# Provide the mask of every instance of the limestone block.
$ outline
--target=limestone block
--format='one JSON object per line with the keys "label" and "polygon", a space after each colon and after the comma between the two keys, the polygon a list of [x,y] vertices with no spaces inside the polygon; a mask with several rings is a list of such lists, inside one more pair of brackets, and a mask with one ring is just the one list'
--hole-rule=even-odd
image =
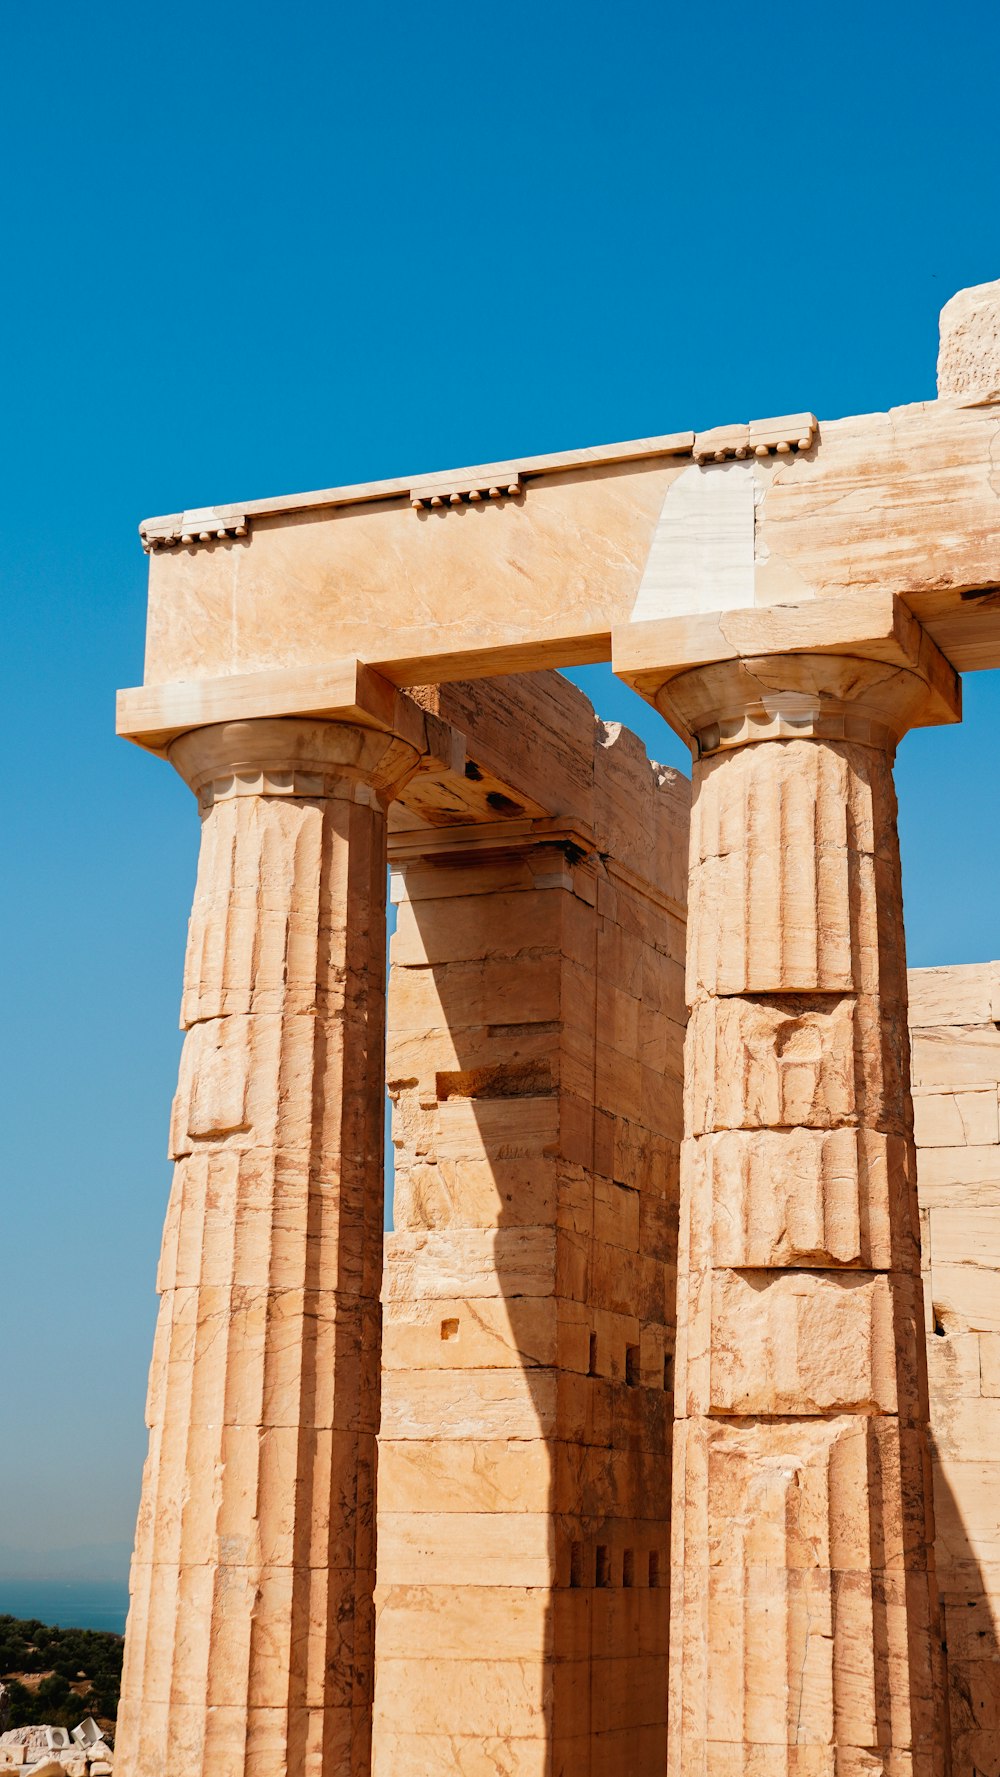
{"label": "limestone block", "polygon": [[960,1398],[942,1406],[935,1414],[933,1430],[935,1446],[939,1459],[964,1463],[995,1463],[1000,1445],[1000,1399],[985,1397],[978,1399]]}
{"label": "limestone block", "polygon": [[925,1148],[921,1150],[919,1169],[919,1193],[921,1202],[929,1207],[949,1206],[960,1202],[971,1207],[1000,1207],[1000,1156],[989,1146],[955,1148]]}
{"label": "limestone block", "polygon": [[908,973],[909,1022],[912,1030],[928,1027],[956,1025],[966,1026],[988,1024],[994,1020],[1000,986],[1000,963],[991,963],[912,969]]}
{"label": "limestone block", "polygon": [[950,1093],[918,1094],[914,1096],[914,1135],[918,1147],[996,1146],[1000,1138],[1000,1123],[997,1088],[991,1087],[985,1090]]}
{"label": "limestone block", "polygon": [[530,1439],[554,1435],[556,1427],[557,1381],[551,1369],[532,1371],[441,1371],[429,1374],[410,1372],[404,1390],[398,1386],[386,1394],[383,1410],[382,1429],[384,1438],[422,1440],[436,1434],[444,1439],[485,1440],[512,1438]]}
{"label": "limestone block", "polygon": [[516,1100],[477,1100],[457,1098],[425,1108],[414,1105],[410,1096],[401,1097],[393,1111],[393,1143],[421,1157],[427,1154],[431,1145],[438,1160],[474,1161],[544,1159],[559,1145],[565,1153],[565,1104],[553,1095]]}
{"label": "limestone block", "polygon": [[892,1025],[883,1030],[877,1002],[848,996],[788,996],[777,998],[725,998],[697,1002],[692,1011],[688,1034],[688,1073],[685,1088],[685,1128],[691,1136],[723,1129],[782,1127],[830,1128],[851,1121],[894,1127],[905,1134],[897,1052],[891,1039]]}
{"label": "limestone block", "polygon": [[935,1466],[935,1510],[938,1562],[943,1572],[951,1562],[976,1560],[986,1567],[1000,1565],[1000,1454],[995,1450],[988,1460],[964,1460],[942,1455]]}
{"label": "limestone block", "polygon": [[1000,1271],[1000,1208],[965,1209],[957,1205],[953,1208],[932,1208],[930,1213],[933,1262],[959,1266],[966,1261],[977,1267]]}
{"label": "limestone block", "polygon": [[551,1747],[547,1736],[525,1738],[456,1734],[442,1735],[378,1732],[374,1749],[373,1777],[398,1777],[402,1771],[409,1777],[438,1777],[450,1768],[465,1777],[496,1777],[497,1771],[504,1771],[504,1777],[551,1777]]}
{"label": "limestone block", "polygon": [[505,1228],[544,1226],[556,1219],[561,1196],[559,1174],[554,1158],[531,1156],[511,1161],[493,1159],[461,1160],[433,1155],[412,1156],[401,1150],[394,1172],[393,1222],[396,1232],[438,1231],[453,1228],[492,1230],[501,1219]]}
{"label": "limestone block", "polygon": [[903,1137],[847,1126],[828,1130],[799,1127],[789,1129],[725,1130],[688,1143],[686,1216],[689,1222],[689,1263],[699,1268],[712,1264],[734,1268],[846,1265],[876,1269],[917,1270],[920,1243],[912,1176],[912,1151]]}
{"label": "limestone block", "polygon": [[427,969],[419,964],[404,968],[394,950],[391,988],[392,1004],[388,1050],[391,1056],[396,1036],[442,1028],[456,1032],[481,1025],[486,1007],[493,1023],[554,1022],[560,1018],[563,965],[559,954],[533,953],[519,957],[515,969],[507,959],[495,961],[479,957],[448,965],[446,970]]}
{"label": "limestone block", "polygon": [[682,1373],[687,1393],[687,1412],[739,1415],[824,1414],[846,1411],[899,1414],[910,1420],[926,1408],[914,1358],[916,1335],[922,1336],[922,1302],[918,1280],[859,1272],[785,1271],[717,1271],[690,1274],[685,1366]]}
{"label": "limestone block", "polygon": [[730,758],[707,761],[700,775],[692,814],[691,944],[688,1000],[705,993],[826,992],[886,992],[899,999],[901,986],[895,959],[878,944],[878,899],[899,896],[898,869],[892,858],[884,812],[891,804],[890,767],[884,755],[872,749],[812,745],[809,741],[791,741],[765,759],[753,747],[741,749]]}
{"label": "limestone block", "polygon": [[459,1718],[471,1731],[489,1737],[544,1738],[549,1714],[545,1670],[536,1660],[513,1661],[496,1658],[448,1660],[413,1657],[386,1661],[386,1671],[380,1675],[381,1698],[380,1727],[394,1733],[440,1734]]}
{"label": "limestone block", "polygon": [[967,1026],[954,1025],[914,1029],[912,1040],[912,1082],[915,1090],[940,1089],[951,1091],[995,1086],[1000,1079],[1000,1029],[990,1024]]}
{"label": "limestone block", "polygon": [[622,1542],[628,1547],[628,1530],[634,1531],[636,1549],[662,1548],[667,1533],[670,1484],[669,1469],[669,1426],[665,1442],[637,1451],[625,1447],[589,1446],[563,1439],[552,1448],[551,1499],[554,1509],[568,1518],[575,1514],[597,1523],[610,1517],[622,1519]]}
{"label": "limestone block", "polygon": [[432,1436],[422,1440],[384,1436],[380,1445],[378,1479],[380,1511],[411,1512],[517,1513],[547,1508],[552,1501],[554,1457],[552,1446],[540,1438],[469,1439],[461,1440]]}
{"label": "limestone block", "polygon": [[1000,1331],[990,1332],[979,1333],[978,1340],[980,1359],[980,1385],[982,1395],[991,1397],[1000,1395]]}
{"label": "limestone block", "polygon": [[989,1389],[981,1388],[982,1375],[981,1345],[984,1336],[973,1331],[943,1336],[935,1334],[926,1341],[929,1385],[933,1406],[961,1396],[978,1397],[981,1392],[990,1393]]}
{"label": "limestone block", "polygon": [[481,958],[514,962],[525,949],[558,949],[564,934],[562,928],[564,911],[556,894],[534,895],[514,892],[490,897],[489,928],[486,932],[479,897],[449,900],[445,903],[401,903],[393,943],[393,958],[401,967],[448,964]]}
{"label": "limestone block", "polygon": [[572,1050],[562,1051],[553,1044],[551,1030],[526,1023],[511,1033],[487,1024],[458,1034],[432,1030],[423,1035],[397,1036],[388,1059],[387,1083],[391,1093],[398,1093],[403,1083],[416,1088],[424,1104],[455,1097],[477,1100],[522,1098],[554,1093],[561,1078],[572,1088]]}
{"label": "limestone block", "polygon": [[553,1527],[548,1511],[506,1514],[425,1511],[421,1513],[379,1514],[380,1559],[393,1575],[393,1584],[425,1584],[431,1571],[437,1585],[503,1585],[515,1587],[547,1587],[553,1580]]}
{"label": "limestone block", "polygon": [[500,1660],[535,1661],[540,1673],[542,1661],[553,1653],[555,1641],[552,1596],[543,1588],[478,1585],[395,1585],[380,1589],[377,1595],[379,1660],[414,1659],[422,1647],[433,1646],[439,1659],[482,1660],[487,1654]]}
{"label": "limestone block", "polygon": [[581,1165],[570,1165],[564,1161],[559,1164],[557,1178],[557,1195],[555,1207],[555,1218],[557,1227],[570,1230],[578,1234],[587,1235],[593,1231],[593,1176],[591,1170]]}
{"label": "limestone block", "polygon": [[438,1370],[520,1370],[556,1363],[558,1344],[556,1300],[520,1298],[510,1302],[487,1299],[444,1298],[401,1304],[386,1326],[383,1337],[383,1370],[432,1372]]}
{"label": "limestone block", "polygon": [[470,859],[460,873],[451,868],[448,857],[408,858],[404,868],[397,862],[390,875],[390,899],[395,903],[427,901],[530,890],[536,886],[536,857],[544,848],[538,847],[536,854],[528,855],[523,851],[517,854],[486,853],[479,859]]}
{"label": "limestone block", "polygon": [[978,406],[1000,401],[1000,281],[963,289],[950,299],[941,312],[937,383],[939,399],[952,401],[961,406]]}
{"label": "limestone block", "polygon": [[556,1253],[556,1229],[543,1227],[502,1229],[493,1233],[478,1230],[452,1229],[445,1231],[392,1234],[387,1241],[384,1298],[389,1305],[414,1299],[451,1300],[462,1295],[468,1299],[508,1296],[541,1297],[553,1295]]}
{"label": "limestone block", "polygon": [[936,1316],[947,1331],[974,1330],[1000,1333],[1000,1207],[963,1210],[943,1207],[931,1209],[931,1285]]}

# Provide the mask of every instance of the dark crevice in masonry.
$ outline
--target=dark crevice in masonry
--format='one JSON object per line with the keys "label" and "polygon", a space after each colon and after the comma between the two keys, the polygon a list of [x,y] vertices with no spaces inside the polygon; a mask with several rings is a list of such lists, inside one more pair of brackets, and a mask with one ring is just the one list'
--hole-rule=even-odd
{"label": "dark crevice in masonry", "polygon": [[437,1072],[436,1077],[436,1097],[440,1103],[452,1098],[477,1099],[502,1099],[552,1096],[556,1089],[549,1063],[540,1061],[526,1061],[497,1064],[453,1072]]}

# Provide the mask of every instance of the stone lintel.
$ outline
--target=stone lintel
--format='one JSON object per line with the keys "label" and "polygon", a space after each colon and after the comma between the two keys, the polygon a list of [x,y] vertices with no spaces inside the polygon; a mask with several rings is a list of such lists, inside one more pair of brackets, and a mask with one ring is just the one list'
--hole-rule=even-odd
{"label": "stone lintel", "polygon": [[1000,561],[996,522],[996,403],[1000,397],[1000,301],[995,284],[954,297],[943,315],[938,399],[820,423],[807,411],[649,438],[265,499],[200,507],[145,521],[140,529],[150,563],[145,676],[150,685],[297,667],[320,670],[329,662],[357,655],[399,688],[607,660],[615,627],[686,613],[888,592],[901,597],[960,671],[1000,666]]}
{"label": "stone lintel", "polygon": [[412,694],[401,692],[373,669],[350,657],[318,668],[287,668],[129,689],[118,693],[117,734],[164,759],[180,734],[223,723],[299,718],[339,722],[389,733],[416,749],[421,761],[391,805],[390,818],[395,832],[500,827],[555,819],[591,835],[594,831],[593,782],[594,713],[584,695],[555,673],[503,677],[473,684],[415,688]]}
{"label": "stone lintel", "polygon": [[264,717],[313,716],[389,731],[423,749],[422,711],[383,677],[353,657],[314,667],[273,668],[265,671],[141,686],[118,691],[116,734],[163,756],[172,741],[192,728]]}

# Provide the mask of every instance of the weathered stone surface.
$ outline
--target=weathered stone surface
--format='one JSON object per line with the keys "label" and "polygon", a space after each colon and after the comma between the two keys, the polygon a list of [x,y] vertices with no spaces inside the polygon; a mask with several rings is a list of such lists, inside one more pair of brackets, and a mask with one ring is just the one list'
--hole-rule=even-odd
{"label": "weathered stone surface", "polygon": [[385,801],[417,755],[385,734],[318,723],[276,722],[187,736],[174,747],[175,762],[200,796],[203,840],[185,971],[185,1044],[170,1136],[176,1167],[160,1266],[161,1303],[149,1392],[150,1442],[136,1539],[118,1751],[130,1775],[363,1771],[369,1758],[373,1652],[375,1434],[378,1426]]}
{"label": "weathered stone surface", "polygon": [[[934,971],[916,984],[911,1015],[921,1198],[915,1203],[904,965],[890,754],[908,725],[958,717],[956,667],[996,666],[995,454],[1000,378],[1000,284],[963,292],[943,312],[938,401],[818,427],[809,414],[505,466],[406,486],[391,482],[154,521],[147,686],[122,701],[122,731],[173,757],[200,796],[206,831],[184,988],[185,1047],[170,1137],[177,1168],[165,1232],[120,1746],[135,1777],[363,1774],[369,1766],[380,1269],[378,1194],[384,803],[414,773],[399,831],[444,824],[444,843],[410,846],[401,897],[392,1082],[397,1104],[399,1230],[390,1249],[383,1513],[386,1530],[380,1773],[613,1777],[664,1771],[666,1437],[677,1284],[679,1304],[671,1765],[681,1777],[935,1777],[945,1764],[917,1277],[919,1224],[934,1408],[938,1545],[953,1666],[950,1700],[957,1777],[1000,1777],[998,1457],[1000,1441],[1000,1070],[998,969]],[[686,887],[674,838],[686,795],[620,730],[595,731],[581,698],[559,678],[422,688],[419,713],[391,685],[606,655],[697,747],[687,1065],[681,1061],[678,966]],[[678,1101],[686,1072],[687,1124],[678,1230]],[[473,824],[498,814],[506,843],[491,850]]]}
{"label": "weathered stone surface", "polygon": [[589,723],[594,839],[565,844],[539,831],[430,840],[413,831],[391,843],[400,916],[391,954],[388,1061],[396,1158],[396,1232],[386,1237],[384,1398],[379,1461],[378,1615],[374,1771],[400,1777],[432,1772],[661,1776],[666,1742],[670,1435],[683,1009],[680,911],[658,885],[667,867],[676,888],[687,829],[684,787],[650,767],[632,735]]}
{"label": "weathered stone surface", "polygon": [[941,399],[952,400],[965,407],[1000,402],[1000,280],[961,290],[945,305],[940,318],[940,344],[937,373],[938,394]]}
{"label": "weathered stone surface", "polygon": [[[358,655],[401,685],[539,668],[605,656],[611,632],[662,615],[892,591],[906,598],[959,667],[998,665],[994,613],[960,597],[963,591],[997,585],[993,414],[961,402],[995,399],[995,343],[980,293],[971,292],[946,313],[940,400],[826,422],[816,429],[811,415],[786,416],[791,435],[744,420],[698,448],[693,433],[522,463],[456,472],[436,511],[411,509],[409,481],[385,482],[248,503],[240,512],[239,535],[216,531],[224,513],[178,514],[147,527],[147,535],[189,541],[154,549],[151,560],[145,687],[170,709],[178,685],[207,684],[209,700],[232,680],[260,678],[261,709],[224,709],[215,717],[262,713],[278,691],[287,701],[301,672],[300,704],[281,703],[283,713],[324,708],[317,670]],[[487,496],[493,475],[516,496],[467,503],[470,490]]]}
{"label": "weathered stone surface", "polygon": [[[911,1125],[902,914],[891,749],[919,704],[919,689],[871,663],[814,654],[805,662],[780,654],[667,676],[655,700],[700,740],[694,771],[687,989],[689,1001],[681,1187],[672,1541],[670,1769],[722,1777],[787,1777],[790,1772],[945,1775],[944,1678],[934,1565],[915,1169]],[[922,648],[908,632],[915,680]]]}
{"label": "weathered stone surface", "polygon": [[925,1058],[933,1058],[934,1092],[914,1097],[918,1137],[918,1188],[924,1209],[923,1263],[928,1305],[927,1348],[933,1445],[937,1572],[946,1615],[953,1777],[993,1777],[1000,1772],[1000,1249],[1000,1147],[996,1128],[997,1069],[995,1060],[998,964],[911,971],[911,1022]]}

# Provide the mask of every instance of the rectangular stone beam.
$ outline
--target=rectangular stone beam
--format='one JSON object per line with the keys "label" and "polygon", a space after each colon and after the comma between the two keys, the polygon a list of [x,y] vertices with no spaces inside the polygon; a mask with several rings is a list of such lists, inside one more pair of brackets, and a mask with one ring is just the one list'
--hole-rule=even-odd
{"label": "rectangular stone beam", "polygon": [[175,514],[140,527],[150,563],[146,688],[239,677],[249,698],[257,674],[259,692],[285,696],[296,672],[314,674],[347,657],[361,659],[399,687],[608,659],[612,628],[670,617],[882,591],[902,597],[958,670],[1000,666],[1000,547],[998,540],[1000,377],[996,370],[1000,284],[954,298],[943,316],[939,399],[821,423],[808,413],[541,457]]}
{"label": "rectangular stone beam", "polygon": [[[311,670],[277,669],[260,674],[137,688],[118,692],[117,733],[164,759],[177,736],[212,723],[245,722],[264,712],[271,718],[315,717],[396,734],[421,754],[420,768],[401,788],[389,811],[389,825],[394,832],[425,825],[442,828],[552,818],[591,832],[595,816],[589,746],[581,752],[580,735],[595,719],[587,699],[563,676],[551,672],[415,687],[406,694],[354,658]],[[622,808],[620,817],[632,828],[630,809]]]}
{"label": "rectangular stone beam", "polygon": [[355,653],[400,685],[606,659],[613,626],[725,605],[737,607],[883,588],[904,596],[959,668],[1000,664],[1000,624],[990,603],[968,595],[1000,587],[993,460],[1000,407],[966,409],[939,401],[820,425],[805,450],[705,460],[664,440],[663,454],[627,461],[595,459],[562,471],[518,472],[515,495],[413,510],[407,485],[382,484],[379,494],[335,505],[336,493],[315,496],[316,506],[247,513],[246,534],[151,549],[146,681],[152,684],[315,666]]}

